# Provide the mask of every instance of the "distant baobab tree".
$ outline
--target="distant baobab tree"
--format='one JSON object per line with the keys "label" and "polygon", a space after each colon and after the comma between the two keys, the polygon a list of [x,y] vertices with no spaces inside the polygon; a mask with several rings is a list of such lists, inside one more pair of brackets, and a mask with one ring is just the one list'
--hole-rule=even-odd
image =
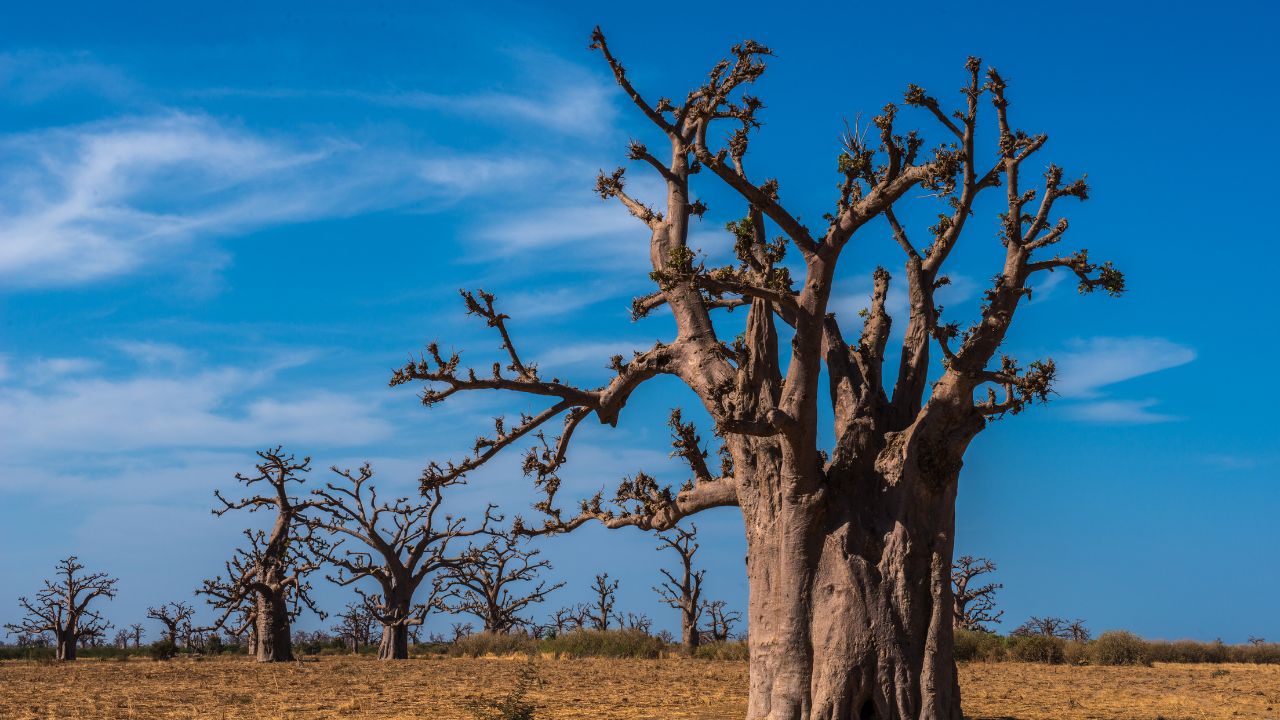
{"label": "distant baobab tree", "polygon": [[[423,357],[394,372],[392,385],[423,382],[422,400],[428,407],[468,391],[513,391],[539,403],[511,427],[502,422],[462,460],[427,469],[429,484],[466,474],[521,440],[539,439],[523,466],[546,496],[538,505],[546,519],[516,528],[527,533],[564,533],[589,522],[663,530],[702,510],[738,506],[746,527],[751,677],[746,715],[753,720],[847,717],[959,720],[962,716],[953,645],[952,567],[957,483],[968,444],[993,421],[1050,397],[1055,364],[1047,359],[1024,364],[1000,352],[1019,306],[1032,293],[1032,280],[1058,270],[1078,278],[1080,292],[1122,293],[1124,277],[1108,263],[1096,264],[1084,250],[1045,256],[1065,238],[1067,221],[1057,218],[1062,200],[1088,198],[1088,186],[1047,162],[1041,188],[1027,181],[1024,164],[1045,146],[1048,136],[1018,130],[1009,117],[1005,79],[973,57],[966,63],[960,108],[954,112],[918,86],[908,86],[903,103],[935,121],[943,141],[927,146],[921,134],[900,127],[898,106],[890,104],[866,126],[849,130],[833,162],[838,188],[829,212],[802,220],[776,175],[785,168],[748,172],[748,150],[765,104],[747,91],[764,71],[770,49],[752,40],[736,45],[699,88],[650,100],[635,86],[597,28],[591,41],[662,144],[658,151],[634,140],[627,155],[663,184],[663,207],[648,206],[629,192],[624,168],[601,173],[596,184],[600,197],[622,203],[649,235],[647,275],[657,287],[632,303],[637,319],[661,310],[674,318],[675,336],[610,363],[616,375],[599,388],[582,387],[524,361],[492,294],[463,292],[465,306],[500,335],[505,359],[474,371],[432,342]],[[600,494],[582,502],[567,516],[556,501],[574,430],[589,417],[614,427],[637,387],[658,376],[674,376],[694,393],[722,439],[724,463],[714,474],[698,452],[685,454],[692,477],[670,486],[642,473],[624,479],[608,506]],[[985,192],[1000,188],[997,241],[1004,248],[977,318],[966,327],[941,313],[934,292],[949,282],[946,265]],[[901,249],[907,306],[897,369],[884,368],[891,325],[888,270],[875,269],[860,329],[850,336],[834,302],[850,272],[839,261],[886,239]],[[737,262],[711,268],[689,240],[715,191],[691,187],[695,178],[733,193],[745,213],[726,225]],[[979,109],[990,102],[995,130],[979,145]],[[745,308],[745,321],[717,325],[719,310]],[[542,440],[540,433],[560,419],[560,437]],[[938,219],[926,230],[911,221],[922,216]]]}
{"label": "distant baobab tree", "polygon": [[551,617],[547,627],[554,630],[558,636],[570,631],[582,629],[586,625],[588,609],[583,604],[563,607],[555,611]]}
{"label": "distant baobab tree", "polygon": [[450,627],[452,642],[456,642],[472,634],[474,629],[470,623],[454,622]]}
{"label": "distant baobab tree", "polygon": [[[377,582],[380,592],[368,593],[356,584],[354,589],[383,628],[379,652],[379,659],[408,659],[408,629],[422,624],[428,611],[444,609],[441,571],[462,561],[462,555],[448,555],[451,541],[484,533],[494,519],[491,506],[486,510],[484,520],[474,529],[465,529],[465,518],[446,515],[441,508],[448,483],[422,489],[426,500],[417,503],[401,497],[389,502],[381,501],[371,481],[374,473],[367,463],[356,473],[334,467],[333,471],[346,481],[313,491],[316,512],[307,519],[313,530],[323,531],[336,542],[319,542],[314,549],[317,555],[339,570],[330,580],[345,587],[367,577]],[[427,597],[414,600],[424,582],[429,585]],[[349,539],[359,544],[354,547],[345,543]]]}
{"label": "distant baobab tree", "polygon": [[1004,586],[999,583],[990,583],[974,587],[973,581],[978,577],[996,571],[996,566],[991,560],[965,555],[956,560],[952,569],[952,577],[954,608],[954,627],[967,630],[990,631],[989,623],[999,624],[1003,611],[996,611],[994,598],[995,592]]}
{"label": "distant baobab tree", "polygon": [[19,598],[19,604],[26,615],[17,623],[5,624],[8,634],[21,637],[42,636],[46,633],[52,634],[56,643],[55,657],[59,661],[74,661],[82,642],[105,637],[105,633],[113,626],[96,611],[89,609],[89,604],[100,598],[111,599],[115,597],[117,580],[102,572],[82,573],[85,568],[74,555],[57,562],[54,579],[44,581],[44,587],[31,600],[24,596]]}
{"label": "distant baobab tree", "polygon": [[377,618],[366,602],[359,602],[348,603],[342,612],[335,615],[338,622],[332,627],[332,632],[348,646],[353,654],[358,653],[360,648],[371,644],[374,633],[374,626],[380,624]]}
{"label": "distant baobab tree", "polygon": [[549,594],[564,585],[560,583],[549,586],[537,576],[552,567],[548,561],[535,559],[540,551],[522,549],[522,539],[512,533],[499,533],[485,546],[473,546],[466,554],[466,561],[452,564],[445,575],[449,595],[454,601],[448,608],[450,612],[475,614],[483,623],[483,632],[506,634],[518,629],[532,627],[532,622],[524,614],[533,605],[542,603]]}
{"label": "distant baobab tree", "polygon": [[144,629],[142,625],[138,623],[130,625],[127,631],[131,640],[132,640],[134,648],[140,648],[142,643],[142,639],[144,635]]}
{"label": "distant baobab tree", "polygon": [[1033,636],[1054,637],[1081,642],[1088,642],[1091,638],[1091,633],[1080,619],[1072,621],[1064,618],[1048,616],[1043,617],[1033,616],[1011,633],[1016,636]]}
{"label": "distant baobab tree", "polygon": [[148,607],[146,617],[159,621],[165,628],[166,638],[176,647],[182,646],[192,631],[191,619],[194,617],[195,611],[191,606],[184,602],[173,602],[155,607]]}
{"label": "distant baobab tree", "polygon": [[593,629],[603,631],[609,629],[611,619],[618,617],[613,611],[616,601],[616,591],[619,586],[619,580],[609,581],[609,574],[605,572],[595,576],[591,590],[594,597],[593,601],[585,605],[587,625]]}
{"label": "distant baobab tree", "polygon": [[742,617],[740,612],[728,610],[726,601],[721,600],[704,601],[701,612],[706,616],[708,629],[707,634],[710,640],[717,642],[725,642],[730,639],[734,627],[740,622]]}
{"label": "distant baobab tree", "polygon": [[676,525],[671,532],[658,535],[661,542],[657,550],[672,549],[680,556],[680,567],[673,573],[665,569],[659,570],[667,579],[654,588],[664,603],[680,612],[682,647],[687,654],[693,655],[697,650],[700,638],[698,623],[702,611],[701,600],[701,588],[705,570],[693,570],[693,557],[700,545],[696,542],[697,527],[691,524],[689,530]]}
{"label": "distant baobab tree", "polygon": [[214,493],[223,506],[212,510],[219,517],[232,510],[266,511],[276,513],[270,531],[247,529],[244,533],[249,545],[239,549],[226,564],[226,577],[218,576],[205,582],[197,593],[207,596],[211,604],[223,613],[210,629],[222,629],[234,616],[251,618],[255,624],[254,641],[258,662],[292,661],[291,622],[304,606],[324,617],[311,600],[307,575],[321,566],[311,553],[320,541],[313,537],[304,518],[305,511],[316,506],[316,501],[302,501],[289,494],[290,483],[303,483],[301,475],[309,471],[310,457],[298,462],[294,455],[284,453],[281,447],[258,452],[257,475],[248,476],[237,473],[236,478],[248,488],[267,487],[262,493],[233,501],[227,500],[218,490]]}

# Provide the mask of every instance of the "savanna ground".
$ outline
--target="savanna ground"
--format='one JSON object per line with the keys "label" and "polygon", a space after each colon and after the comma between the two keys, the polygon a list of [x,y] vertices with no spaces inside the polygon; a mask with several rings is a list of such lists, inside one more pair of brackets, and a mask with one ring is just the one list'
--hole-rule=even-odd
{"label": "savanna ground", "polygon": [[[242,658],[182,659],[169,662],[81,660],[64,666],[23,661],[0,662],[0,717],[6,720],[132,718],[143,720],[200,720],[326,718],[465,720],[474,717],[467,704],[505,695],[525,665],[524,659],[487,658],[473,659],[435,658],[384,664],[370,658],[325,657],[318,660],[276,665],[259,665]],[[1032,720],[1121,720],[1280,719],[1280,666],[1232,664],[1158,664],[1153,667],[1080,667],[1019,663],[976,663],[961,665],[965,712],[973,718]],[[744,714],[747,668],[743,662],[688,660],[543,659],[537,663],[540,682],[528,695],[538,707],[536,717],[545,719],[738,718]]]}

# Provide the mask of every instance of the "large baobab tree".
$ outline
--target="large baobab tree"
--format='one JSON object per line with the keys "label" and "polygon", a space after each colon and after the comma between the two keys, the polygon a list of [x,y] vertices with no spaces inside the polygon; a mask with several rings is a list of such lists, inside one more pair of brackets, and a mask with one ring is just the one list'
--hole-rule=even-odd
{"label": "large baobab tree", "polygon": [[[467,309],[496,330],[507,358],[488,370],[467,370],[432,343],[423,358],[395,372],[391,384],[423,382],[422,402],[432,406],[465,391],[508,390],[542,401],[511,428],[502,423],[466,459],[429,469],[431,482],[468,473],[514,443],[539,436],[553,420],[563,419],[562,432],[533,446],[524,467],[547,497],[538,504],[546,520],[517,526],[527,533],[561,533],[589,522],[663,530],[704,509],[736,505],[744,518],[748,555],[751,678],[747,714],[750,719],[847,718],[958,720],[962,715],[953,649],[951,571],[958,478],[969,443],[993,421],[1048,398],[1055,369],[1051,359],[1022,364],[1000,350],[1033,278],[1058,270],[1076,276],[1081,291],[1123,292],[1123,276],[1109,264],[1095,264],[1085,251],[1045,256],[1066,236],[1067,222],[1057,218],[1063,200],[1087,198],[1089,188],[1054,165],[1044,166],[1043,186],[1030,187],[1027,161],[1046,145],[1046,135],[1026,133],[1012,125],[1003,77],[970,58],[957,111],[918,87],[908,86],[904,102],[934,123],[943,141],[928,149],[921,134],[901,129],[897,105],[888,104],[864,131],[848,131],[835,161],[838,192],[819,223],[804,223],[780,181],[749,170],[749,150],[764,105],[747,90],[763,74],[770,50],[757,42],[742,42],[691,92],[650,100],[632,81],[598,29],[591,41],[662,144],[661,150],[633,141],[628,156],[663,184],[663,206],[648,206],[628,192],[624,169],[599,175],[597,192],[622,204],[648,232],[653,291],[632,303],[637,318],[661,310],[674,316],[675,337],[612,363],[616,376],[598,388],[577,386],[524,361],[491,294],[463,292]],[[725,463],[713,474],[700,451],[683,453],[693,475],[680,486],[668,486],[642,473],[623,480],[611,507],[598,495],[567,516],[555,502],[574,430],[589,416],[612,427],[643,382],[672,375],[693,391],[722,439]],[[934,292],[948,282],[948,263],[964,231],[976,225],[979,196],[1001,194],[993,245],[1002,254],[978,316],[966,327],[941,315]],[[897,369],[884,368],[891,326],[888,270],[877,268],[859,332],[849,335],[832,302],[842,259],[884,240],[901,249],[907,306]],[[694,179],[726,187],[746,209],[728,226],[737,264],[709,268],[689,242],[692,224],[708,210],[691,185]],[[727,330],[716,318],[721,308],[745,308],[745,331]],[[980,107],[992,107],[994,129],[980,149]],[[912,226],[925,213],[938,220],[926,230]]]}
{"label": "large baobab tree", "polygon": [[266,511],[276,513],[270,530],[247,529],[244,533],[248,541],[247,547],[239,548],[226,564],[226,577],[218,576],[205,582],[197,593],[206,595],[213,606],[224,612],[210,629],[220,629],[234,617],[251,617],[255,625],[254,644],[258,662],[292,661],[291,622],[305,606],[323,617],[312,601],[306,576],[321,566],[310,552],[321,542],[312,536],[303,513],[316,505],[315,501],[302,501],[290,494],[290,483],[303,483],[301,475],[309,471],[310,457],[298,462],[294,455],[284,453],[281,447],[258,452],[257,474],[251,476],[237,473],[236,478],[248,488],[266,487],[261,493],[231,501],[215,490],[215,496],[223,505],[212,512],[219,517],[232,510]]}
{"label": "large baobab tree", "polygon": [[[423,489],[425,501],[417,503],[401,497],[389,502],[380,501],[371,480],[374,473],[367,463],[356,473],[332,468],[345,482],[314,491],[317,511],[307,520],[313,528],[339,538],[333,543],[320,542],[315,548],[317,555],[338,568],[338,574],[328,579],[344,587],[367,577],[377,581],[381,592],[367,593],[357,585],[354,589],[383,628],[379,659],[407,659],[409,628],[422,625],[428,611],[443,609],[442,570],[465,560],[465,556],[448,554],[450,541],[486,532],[493,518],[491,505],[478,528],[465,529],[465,518],[445,515],[441,509],[447,482]],[[430,578],[428,597],[415,602],[415,595]],[[353,540],[361,545],[355,549],[343,541]]]}
{"label": "large baobab tree", "polygon": [[166,638],[176,647],[180,647],[190,635],[192,631],[191,619],[195,616],[195,609],[185,602],[170,602],[157,607],[148,607],[146,617],[159,621],[165,627]]}
{"label": "large baobab tree", "polygon": [[700,641],[698,623],[701,613],[701,588],[705,570],[693,570],[693,556],[700,547],[696,540],[697,527],[691,524],[689,530],[679,526],[672,528],[672,532],[659,535],[660,543],[658,550],[672,549],[680,556],[680,568],[674,573],[665,569],[659,570],[667,579],[654,589],[665,603],[680,612],[682,645],[686,653],[693,655],[697,650]]}
{"label": "large baobab tree", "polygon": [[1004,611],[995,609],[994,595],[1003,585],[999,583],[989,583],[982,585],[975,585],[973,581],[981,576],[996,571],[996,566],[991,560],[964,555],[956,560],[952,568],[952,579],[954,607],[953,619],[955,628],[969,630],[990,631],[989,623],[999,623]]}
{"label": "large baobab tree", "polygon": [[522,614],[533,605],[543,602],[550,593],[561,587],[563,582],[549,586],[537,576],[552,567],[548,561],[536,559],[540,551],[521,548],[522,539],[511,533],[497,533],[492,541],[483,546],[473,546],[465,553],[466,561],[451,564],[445,575],[448,596],[456,601],[447,608],[452,612],[473,614],[483,621],[483,631],[504,634],[523,628],[533,627],[531,621]]}
{"label": "large baobab tree", "polygon": [[4,625],[9,634],[21,637],[40,636],[47,632],[53,634],[56,644],[56,660],[61,661],[75,661],[81,641],[104,637],[107,630],[113,626],[96,611],[88,609],[89,604],[100,598],[110,599],[115,597],[117,580],[104,573],[83,573],[84,567],[75,555],[57,562],[54,580],[44,580],[44,587],[31,599],[20,597],[18,602],[26,614],[18,623]]}

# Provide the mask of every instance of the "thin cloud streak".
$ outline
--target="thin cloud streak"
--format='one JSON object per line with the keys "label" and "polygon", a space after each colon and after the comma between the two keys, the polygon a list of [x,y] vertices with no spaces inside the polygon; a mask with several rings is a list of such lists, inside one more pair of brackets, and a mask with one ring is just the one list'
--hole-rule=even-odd
{"label": "thin cloud streak", "polygon": [[116,120],[0,138],[0,166],[5,200],[0,200],[0,277],[19,287],[75,285],[126,274],[163,261],[168,252],[202,239],[247,232],[273,225],[336,217],[411,205],[432,198],[452,199],[489,190],[535,169],[532,162],[453,153],[424,157],[342,139],[320,137],[288,141],[257,135],[206,116],[173,113],[162,116]]}

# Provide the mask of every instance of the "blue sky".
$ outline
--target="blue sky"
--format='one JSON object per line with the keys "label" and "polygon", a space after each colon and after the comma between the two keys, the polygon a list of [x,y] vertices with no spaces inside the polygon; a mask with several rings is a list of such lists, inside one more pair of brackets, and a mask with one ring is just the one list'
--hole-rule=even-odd
{"label": "blue sky", "polygon": [[[1154,638],[1278,637],[1280,458],[1275,429],[1273,246],[1274,93],[1276,12],[1263,4],[1227,2],[1144,11],[1116,3],[1041,7],[914,4],[908,9],[698,3],[681,17],[566,2],[549,11],[509,4],[425,9],[406,4],[138,4],[125,11],[86,3],[10,9],[0,35],[0,621],[15,619],[17,595],[32,592],[56,560],[70,553],[121,578],[121,594],[106,610],[119,625],[139,621],[147,605],[186,597],[236,543],[238,520],[211,517],[212,491],[252,464],[254,449],[279,442],[314,459],[313,483],[332,466],[372,461],[384,486],[409,489],[427,460],[453,457],[498,414],[530,409],[510,399],[471,397],[426,412],[408,389],[387,389],[390,370],[432,338],[484,365],[498,347],[462,310],[458,287],[495,291],[527,356],[584,385],[603,381],[608,357],[670,335],[665,319],[629,322],[627,304],[647,287],[644,228],[591,193],[595,171],[624,163],[628,138],[653,139],[586,46],[591,26],[601,24],[638,85],[654,96],[684,94],[734,42],[752,36],[778,52],[757,91],[769,105],[750,160],[757,173],[776,176],[799,214],[817,218],[834,201],[834,161],[844,120],[873,114],[912,81],[955,103],[966,55],[980,55],[1007,76],[1015,124],[1051,135],[1043,157],[1089,175],[1094,199],[1072,209],[1069,242],[1125,269],[1130,290],[1121,300],[1079,295],[1058,277],[1040,285],[1006,346],[1021,359],[1052,355],[1063,372],[1053,404],[995,424],[971,447],[961,482],[957,550],[997,561],[1008,630],[1030,614],[1082,617],[1096,630],[1124,627]],[[693,399],[672,383],[656,382],[637,396],[617,429],[586,428],[565,481],[586,493],[639,469],[678,482],[661,419]],[[546,610],[583,599],[592,574],[606,568],[622,580],[621,608],[678,625],[649,589],[663,560],[643,533],[592,528],[541,545],[566,585]],[[944,304],[957,321],[971,317],[1000,256],[992,205],[967,233]],[[744,605],[743,542],[734,510],[699,517],[710,595]],[[886,230],[872,226],[849,255],[836,305],[852,327],[876,263],[901,264]],[[532,501],[514,453],[476,474],[455,499],[462,510],[495,501],[515,513]],[[709,212],[696,241],[713,259],[729,252],[723,224],[742,208],[708,185]],[[925,116],[904,112],[903,120],[939,137]],[[336,610],[348,596],[325,588],[322,603]]]}

